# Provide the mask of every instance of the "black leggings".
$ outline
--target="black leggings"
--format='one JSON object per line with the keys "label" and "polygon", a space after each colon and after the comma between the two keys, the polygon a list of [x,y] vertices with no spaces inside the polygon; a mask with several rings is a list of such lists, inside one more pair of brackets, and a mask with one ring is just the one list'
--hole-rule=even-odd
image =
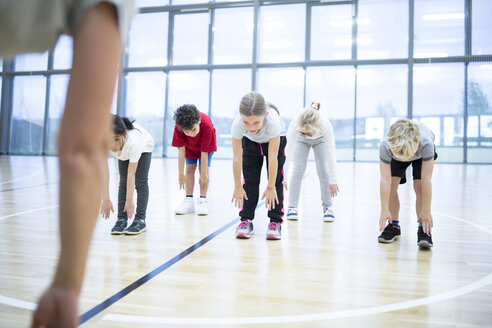
{"label": "black leggings", "polygon": [[[135,219],[145,220],[149,196],[148,177],[152,154],[143,152],[138,162],[137,169],[135,175],[135,188],[137,192],[137,199]],[[127,213],[124,210],[126,200],[127,188],[127,176],[129,161],[124,161],[118,160],[120,177],[118,199],[118,219],[128,219]]]}
{"label": "black leggings", "polygon": [[[242,141],[243,154],[242,165],[244,180],[243,187],[247,195],[248,199],[244,201],[243,209],[238,213],[242,220],[253,220],[259,196],[259,189],[261,173],[264,157],[266,157],[268,171],[268,149],[269,143],[261,143],[254,142],[243,136]],[[267,212],[271,222],[276,222],[281,223],[284,214],[283,209],[283,200],[284,196],[283,189],[283,167],[285,160],[285,148],[287,141],[285,136],[281,136],[277,159],[278,165],[275,186],[279,203],[272,209]]]}

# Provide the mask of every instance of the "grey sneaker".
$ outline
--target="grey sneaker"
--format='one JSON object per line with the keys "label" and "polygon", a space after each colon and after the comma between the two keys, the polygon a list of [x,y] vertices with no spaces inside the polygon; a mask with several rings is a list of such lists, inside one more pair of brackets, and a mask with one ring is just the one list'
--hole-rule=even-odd
{"label": "grey sneaker", "polygon": [[253,224],[251,220],[243,220],[245,221],[241,221],[239,225],[237,226],[235,234],[236,238],[245,239],[249,239],[254,233],[253,228]]}
{"label": "grey sneaker", "polygon": [[288,220],[298,220],[298,213],[297,208],[288,208],[286,217],[287,217]]}
{"label": "grey sneaker", "polygon": [[124,230],[125,234],[130,235],[137,235],[147,230],[145,220],[135,219],[131,225],[127,228]]}
{"label": "grey sneaker", "polygon": [[124,234],[124,231],[127,226],[127,220],[125,219],[118,219],[115,224],[111,231],[111,234],[114,235],[119,235]]}
{"label": "grey sneaker", "polygon": [[325,222],[331,222],[335,221],[335,217],[333,211],[334,210],[330,207],[326,207],[328,208],[324,208],[323,213],[324,213],[323,220]]}
{"label": "grey sneaker", "polygon": [[267,234],[266,235],[266,239],[271,240],[280,240],[281,238],[281,224],[276,222],[270,222],[268,226]]}

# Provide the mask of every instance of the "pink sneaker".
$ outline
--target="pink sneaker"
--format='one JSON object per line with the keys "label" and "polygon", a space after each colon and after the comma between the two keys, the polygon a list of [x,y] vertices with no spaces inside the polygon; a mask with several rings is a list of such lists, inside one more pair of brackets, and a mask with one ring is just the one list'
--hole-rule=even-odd
{"label": "pink sneaker", "polygon": [[235,234],[236,238],[245,239],[249,239],[254,233],[253,228],[253,224],[251,220],[243,220],[245,221],[241,221],[239,225],[237,226]]}
{"label": "pink sneaker", "polygon": [[281,238],[281,224],[276,222],[270,222],[268,226],[266,237],[267,240],[280,240]]}

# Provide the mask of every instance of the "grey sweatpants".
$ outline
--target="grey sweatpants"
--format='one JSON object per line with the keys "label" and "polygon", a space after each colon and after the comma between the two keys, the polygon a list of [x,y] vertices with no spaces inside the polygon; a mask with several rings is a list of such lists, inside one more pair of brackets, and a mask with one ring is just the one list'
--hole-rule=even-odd
{"label": "grey sweatpants", "polygon": [[289,186],[288,184],[289,192],[289,208],[297,208],[298,206],[301,184],[306,168],[307,161],[310,149],[313,148],[315,159],[316,167],[319,179],[321,194],[321,199],[323,208],[332,206],[332,198],[329,191],[329,183],[328,164],[326,151],[325,138],[324,136],[317,139],[309,139],[297,134],[294,146],[292,172]]}

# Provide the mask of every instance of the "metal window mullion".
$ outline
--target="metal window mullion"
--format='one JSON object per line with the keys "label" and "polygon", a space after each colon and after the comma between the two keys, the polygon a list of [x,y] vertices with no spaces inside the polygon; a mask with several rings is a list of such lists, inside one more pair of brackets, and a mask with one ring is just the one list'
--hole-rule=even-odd
{"label": "metal window mullion", "polygon": [[251,71],[252,75],[251,84],[251,90],[253,91],[257,91],[257,60],[258,38],[258,34],[259,12],[259,0],[255,0],[254,3],[254,17],[253,40],[253,47],[252,60]]}
{"label": "metal window mullion", "polygon": [[407,102],[407,118],[412,119],[413,117],[413,75],[414,57],[413,59],[414,53],[414,24],[415,14],[414,7],[415,5],[414,0],[409,0],[409,18],[408,25],[409,23],[408,38],[408,69]]}
{"label": "metal window mullion", "polygon": [[[469,60],[472,56],[472,0],[465,0],[465,51],[464,74],[464,97],[463,101],[464,105],[463,120],[463,163],[468,163],[468,139],[467,135],[468,131],[468,74]],[[479,139],[480,141],[480,134]]]}
{"label": "metal window mullion", "polygon": [[[44,114],[43,129],[41,149],[41,155],[47,155],[48,144],[49,140],[49,119],[50,103],[49,98],[50,100],[51,78],[51,74],[46,74],[45,102],[45,109]],[[53,70],[54,55],[53,50],[48,51],[48,70]]]}
{"label": "metal window mullion", "polygon": [[[211,68],[213,64],[213,57],[214,53],[213,49],[214,41],[214,33],[213,29],[215,22],[215,9],[209,9],[209,18],[208,41],[208,64]],[[212,80],[213,68],[208,69],[209,74],[208,107],[208,114],[211,119],[213,117],[212,106]]]}
{"label": "metal window mullion", "polygon": [[357,43],[358,31],[357,27],[358,13],[358,0],[353,0],[352,5],[352,60],[355,61],[354,68],[354,104],[353,127],[353,161],[356,161],[356,142],[357,128],[356,124],[357,120],[357,84],[358,76],[357,53]]}
{"label": "metal window mullion", "polygon": [[[169,96],[170,70],[163,70],[166,74],[165,98],[164,107],[163,130],[163,138],[162,140],[163,144],[162,157],[167,157],[167,135],[166,137],[167,130],[166,126],[168,117],[168,110],[167,110],[169,102]],[[167,67],[172,66],[173,62],[173,54],[172,49],[173,51],[174,35],[173,31],[174,23],[174,18],[175,12],[169,12],[168,21],[168,36],[167,41],[168,39],[167,56]]]}
{"label": "metal window mullion", "polygon": [[10,59],[8,60],[4,59],[2,90],[1,108],[0,117],[0,127],[1,131],[0,136],[0,154],[9,154],[10,150],[10,136],[11,126],[12,108],[13,86],[13,76],[11,73],[14,69],[14,59]]}

